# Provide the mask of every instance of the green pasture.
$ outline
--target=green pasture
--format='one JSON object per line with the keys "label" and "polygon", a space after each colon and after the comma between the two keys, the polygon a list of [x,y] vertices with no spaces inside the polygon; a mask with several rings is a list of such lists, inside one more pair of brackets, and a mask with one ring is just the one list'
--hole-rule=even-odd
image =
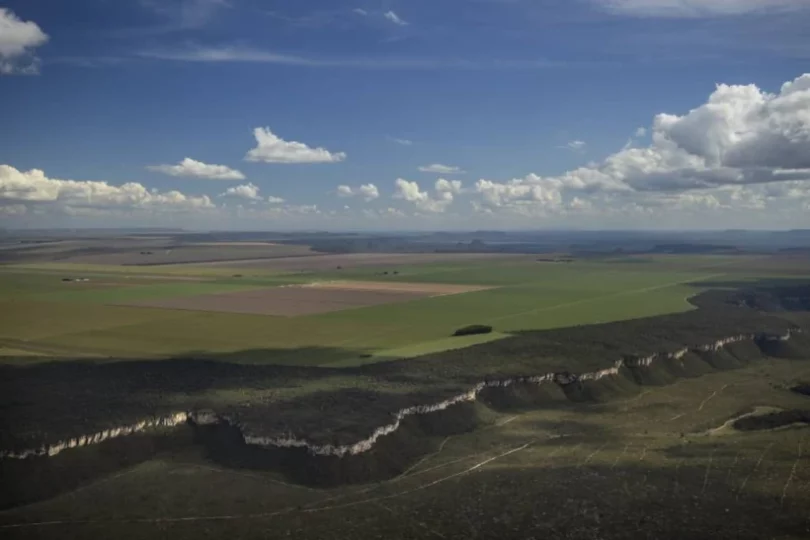
{"label": "green pasture", "polygon": [[[473,338],[489,340],[518,330],[543,329],[644,317],[692,309],[687,299],[702,289],[696,284],[753,279],[760,275],[801,276],[804,268],[781,274],[757,258],[720,256],[659,257],[579,261],[572,263],[542,263],[531,260],[498,260],[404,266],[394,270],[382,268],[306,274],[240,273],[232,269],[208,267],[214,274],[200,275],[196,266],[138,267],[138,278],[127,277],[132,267],[99,267],[70,265],[71,276],[96,275],[87,283],[62,283],[60,278],[68,269],[63,265],[30,265],[24,269],[12,266],[0,269],[0,348],[47,356],[33,356],[31,361],[68,356],[146,358],[191,355],[249,362],[344,366],[419,355],[459,347],[459,338],[449,338],[457,328],[471,324],[490,324],[499,335]],[[223,293],[247,289],[340,278],[383,281],[389,280],[488,285],[486,290],[293,318],[148,308],[113,305],[136,300]],[[171,279],[161,279],[166,271]]]}

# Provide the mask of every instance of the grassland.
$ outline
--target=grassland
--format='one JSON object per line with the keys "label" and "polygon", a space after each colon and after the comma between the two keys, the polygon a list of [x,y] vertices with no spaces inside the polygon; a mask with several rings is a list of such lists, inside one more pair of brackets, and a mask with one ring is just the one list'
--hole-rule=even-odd
{"label": "grassland", "polygon": [[289,484],[282,474],[226,468],[213,464],[194,448],[165,454],[48,501],[0,513],[0,530],[5,538],[137,538],[163,536],[174,538],[477,538],[622,539],[649,538],[798,539],[807,537],[810,473],[803,460],[810,442],[807,427],[757,432],[713,431],[756,406],[791,408],[808,406],[807,398],[786,390],[796,378],[810,378],[807,361],[765,359],[737,371],[715,373],[662,388],[649,387],[637,394],[607,403],[493,411],[479,404],[477,413],[487,424],[474,431],[433,438],[433,449],[400,477],[366,485],[319,489]]}
{"label": "grassland", "polygon": [[[470,324],[491,324],[502,336],[519,330],[555,328],[650,316],[692,309],[686,299],[709,284],[770,276],[800,277],[805,266],[784,267],[753,256],[658,256],[577,261],[569,264],[542,263],[530,258],[493,258],[399,266],[361,267],[330,271],[283,273],[264,267],[239,268],[238,260],[231,266],[179,265],[132,267],[55,263],[8,265],[0,269],[0,347],[46,356],[31,356],[29,361],[47,358],[49,354],[118,358],[178,356],[192,354],[238,361],[309,365],[348,365],[455,347],[460,341],[448,338],[456,328]],[[121,306],[116,304],[142,299],[157,300],[337,279],[479,285],[492,289],[301,317],[281,317]],[[89,282],[61,282],[63,277],[89,277]]]}

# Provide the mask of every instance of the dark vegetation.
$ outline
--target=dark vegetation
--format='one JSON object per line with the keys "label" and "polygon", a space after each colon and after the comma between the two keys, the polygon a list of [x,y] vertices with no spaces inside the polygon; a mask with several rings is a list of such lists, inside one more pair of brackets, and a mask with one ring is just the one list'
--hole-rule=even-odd
{"label": "dark vegetation", "polygon": [[[187,359],[96,363],[67,361],[23,367],[0,367],[0,450],[20,450],[180,411],[212,410],[221,420],[214,425],[192,426],[196,442],[185,436],[150,443],[130,457],[119,457],[120,438],[87,449],[71,450],[51,459],[2,460],[3,476],[16,483],[33,480],[48,488],[10,487],[13,497],[4,504],[44,497],[87,480],[96,459],[125,463],[147,458],[176,444],[203,444],[210,459],[229,466],[276,469],[292,481],[312,485],[333,485],[392,477],[431,449],[427,435],[446,435],[467,431],[487,422],[486,411],[543,406],[567,406],[580,402],[601,402],[637,393],[643,385],[665,385],[681,378],[744,366],[767,355],[791,357],[810,354],[810,338],[776,310],[766,313],[736,303],[736,291],[713,291],[693,300],[700,309],[685,313],[606,324],[544,331],[529,331],[504,340],[413,359],[341,369],[236,364],[220,361]],[[394,412],[413,405],[436,403],[465,391],[481,381],[534,376],[556,372],[556,383],[491,387],[480,394],[479,402],[453,406],[440,413],[408,417],[394,434],[381,438],[374,450],[351,458],[327,458],[310,455],[305,449],[268,449],[245,444],[243,436],[274,437],[288,435],[318,444],[350,444],[369,436],[376,427],[390,423]],[[595,381],[579,381],[575,374],[610,368],[618,359],[626,362],[619,375]],[[804,290],[774,288],[767,300],[771,306],[794,307],[793,298]],[[691,349],[680,360],[660,360],[648,367],[634,362],[646,356],[684,350]],[[261,399],[221,400],[219,391],[259,392]],[[720,339],[742,335],[755,337],[714,350],[700,349]],[[365,387],[328,388],[332,380],[349,377],[365,381]],[[298,387],[303,390],[296,395],[274,400],[275,393]],[[305,391],[312,382],[325,390]],[[783,340],[790,330],[794,332],[790,340]],[[401,391],[386,391],[394,385]]]}
{"label": "dark vegetation", "polygon": [[458,329],[454,332],[453,336],[462,336],[471,335],[488,334],[493,331],[493,327],[486,325],[480,325],[471,325],[463,327]]}
{"label": "dark vegetation", "polygon": [[[289,433],[328,442],[353,439],[400,407],[442,399],[483,380],[567,372],[580,373],[611,367],[616,361],[698,347],[721,339],[742,334],[780,336],[797,325],[775,313],[762,313],[749,308],[737,307],[726,301],[733,290],[697,296],[693,301],[702,308],[690,312],[605,324],[540,331],[527,331],[506,339],[412,359],[347,368],[332,368],[254,364],[248,365],[190,357],[158,362],[148,361],[95,362],[66,360],[28,366],[0,365],[0,407],[9,412],[0,418],[0,449],[19,449],[47,443],[169,412],[222,406],[215,396],[218,390],[264,391],[269,399],[275,390],[307,386],[308,381],[329,381],[336,377],[358,377],[370,382],[353,394],[329,390],[313,393],[302,392],[302,397],[282,402],[264,399],[261,407],[229,405],[216,411],[251,425],[258,434]],[[727,347],[728,354],[708,355],[715,366],[708,365],[695,354],[684,361],[708,369],[732,367],[731,355],[757,354],[758,348],[775,342],[802,352],[808,345],[808,335],[798,334],[788,341],[762,340],[756,346],[740,344]],[[405,392],[390,393],[376,389],[392,385],[404,387]],[[313,348],[304,353],[314,355],[332,354],[336,351]],[[335,430],[337,418],[347,419]],[[265,351],[271,359],[274,351]]]}
{"label": "dark vegetation", "polygon": [[734,422],[733,427],[738,430],[743,431],[755,431],[772,429],[799,424],[810,424],[810,410],[804,410],[794,409],[792,410],[781,411],[763,415],[749,416],[740,419]]}

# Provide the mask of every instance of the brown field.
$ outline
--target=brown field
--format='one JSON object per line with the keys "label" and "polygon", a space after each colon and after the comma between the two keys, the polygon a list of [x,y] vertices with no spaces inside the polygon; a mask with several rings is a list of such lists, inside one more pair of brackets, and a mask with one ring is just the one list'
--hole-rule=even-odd
{"label": "brown field", "polygon": [[304,285],[307,287],[321,289],[336,289],[345,290],[368,291],[405,292],[425,293],[433,296],[455,294],[459,294],[490,289],[491,287],[485,286],[454,284],[430,283],[384,282],[361,281],[331,281],[327,282],[317,282]]}
{"label": "brown field", "polygon": [[377,305],[402,302],[422,298],[483,290],[488,287],[445,284],[423,283],[330,282],[214,294],[171,298],[142,300],[126,303],[121,305],[170,309],[281,316],[289,317],[330,312]]}
{"label": "brown field", "polygon": [[242,268],[249,267],[258,267],[280,271],[318,271],[335,269],[339,266],[344,269],[367,267],[380,267],[402,265],[414,265],[445,262],[449,263],[481,260],[486,261],[530,260],[534,256],[528,255],[500,254],[496,253],[428,253],[420,254],[398,253],[354,253],[348,254],[309,255],[234,261],[212,261],[207,265],[230,266]]}
{"label": "brown field", "polygon": [[428,293],[396,291],[365,291],[291,286],[227,293],[141,301],[124,304],[130,306],[153,307],[157,308],[247,314],[269,315],[289,317],[329,312],[376,305],[400,302],[432,296]]}

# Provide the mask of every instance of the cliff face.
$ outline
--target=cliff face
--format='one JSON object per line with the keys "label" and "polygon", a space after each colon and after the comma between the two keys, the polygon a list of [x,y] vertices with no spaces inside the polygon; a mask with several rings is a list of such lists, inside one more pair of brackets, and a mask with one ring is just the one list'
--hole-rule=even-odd
{"label": "cliff face", "polygon": [[192,422],[196,424],[214,423],[219,419],[208,414],[201,414],[190,412],[177,412],[166,416],[145,419],[136,423],[103,430],[90,434],[72,438],[49,445],[45,445],[20,451],[0,451],[0,459],[25,459],[33,457],[53,457],[67,450],[99,444],[109,440],[144,433],[150,431],[177,427]]}
{"label": "cliff face", "polygon": [[155,430],[173,428],[188,424],[196,427],[224,423],[238,430],[244,444],[269,449],[300,449],[312,456],[327,456],[341,458],[370,452],[380,440],[398,431],[408,417],[436,414],[461,404],[477,401],[482,393],[507,392],[517,388],[558,386],[568,398],[574,401],[599,400],[598,384],[611,378],[627,384],[643,385],[656,370],[669,376],[670,380],[679,376],[695,376],[694,368],[690,368],[687,358],[692,353],[703,358],[714,369],[713,356],[728,355],[738,363],[751,361],[730,349],[733,344],[748,343],[764,354],[773,354],[773,344],[786,344],[799,330],[790,328],[783,334],[739,334],[723,338],[692,348],[682,348],[675,351],[618,360],[609,368],[578,374],[566,372],[553,372],[529,376],[487,380],[477,383],[468,390],[439,401],[413,405],[394,412],[391,421],[373,428],[370,435],[350,444],[319,444],[308,439],[290,434],[270,436],[252,432],[250,428],[215,412],[186,411],[149,419],[25,450],[0,452],[0,458],[21,460],[37,457],[53,457],[67,450],[99,444],[109,440]]}

